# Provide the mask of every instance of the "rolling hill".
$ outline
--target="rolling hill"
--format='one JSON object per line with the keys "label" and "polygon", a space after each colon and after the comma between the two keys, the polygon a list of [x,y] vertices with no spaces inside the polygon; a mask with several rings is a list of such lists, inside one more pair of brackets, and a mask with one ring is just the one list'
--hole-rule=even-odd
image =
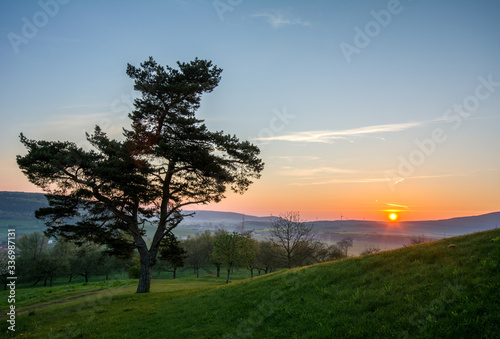
{"label": "rolling hill", "polygon": [[500,332],[500,230],[492,230],[403,248],[377,254],[282,271],[225,285],[181,288],[183,280],[155,280],[149,294],[134,294],[132,288],[125,289],[111,288],[94,295],[59,303],[17,316],[17,334],[30,338],[65,337],[135,338],[141,337],[191,338],[422,338],[499,338]]}

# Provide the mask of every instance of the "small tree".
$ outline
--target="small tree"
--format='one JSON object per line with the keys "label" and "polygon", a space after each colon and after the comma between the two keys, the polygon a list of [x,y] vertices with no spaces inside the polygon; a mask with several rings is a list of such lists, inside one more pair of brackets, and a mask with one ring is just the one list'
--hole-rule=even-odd
{"label": "small tree", "polygon": [[271,242],[279,246],[284,249],[286,257],[286,264],[288,268],[291,268],[294,260],[298,252],[298,247],[302,244],[311,242],[313,239],[313,232],[312,234],[313,225],[303,222],[300,218],[299,212],[286,212],[273,221],[270,233],[271,237],[270,238]]}
{"label": "small tree", "polygon": [[348,249],[353,246],[353,240],[351,237],[347,237],[338,242],[337,243],[337,247],[342,251],[344,256],[347,257],[348,255]]}
{"label": "small tree", "polygon": [[63,238],[58,240],[52,249],[52,254],[61,264],[61,269],[59,274],[63,276],[69,276],[68,284],[71,282],[74,275],[74,273],[71,269],[71,260],[76,254],[78,250],[78,246],[74,243],[66,240]]}
{"label": "small tree", "polygon": [[39,258],[40,262],[40,266],[42,267],[41,271],[43,275],[44,282],[44,286],[47,286],[47,281],[49,281],[49,286],[52,287],[53,281],[55,278],[68,269],[69,263],[67,260],[62,260],[52,248],[51,250],[44,254]]}
{"label": "small tree", "polygon": [[240,235],[241,247],[240,252],[241,258],[241,262],[250,272],[253,279],[253,271],[257,266],[257,256],[260,249],[258,241],[251,237],[251,232],[246,232]]}
{"label": "small tree", "polygon": [[24,235],[18,240],[17,245],[19,252],[19,257],[17,261],[17,265],[22,276],[28,280],[34,281],[34,285],[38,284],[40,281],[44,280],[46,285],[46,272],[45,267],[48,256],[48,238],[39,232],[35,232],[33,233]]}
{"label": "small tree", "polygon": [[338,246],[334,244],[327,247],[327,259],[325,259],[329,261],[341,259],[346,257],[345,251],[343,250]]}
{"label": "small tree", "polygon": [[44,235],[38,232],[34,232],[32,233],[23,235],[18,241],[17,244],[20,256],[24,259],[34,260],[39,256],[46,252],[48,248],[48,238]]}
{"label": "small tree", "polygon": [[236,232],[230,233],[225,230],[219,230],[215,234],[213,246],[213,251],[211,256],[212,260],[222,263],[226,267],[227,271],[226,285],[229,281],[231,269],[242,261],[242,236]]}
{"label": "small tree", "polygon": [[284,250],[277,245],[269,241],[259,241],[259,250],[257,251],[256,266],[259,276],[263,270],[265,274],[270,272],[279,267],[283,263],[281,259],[285,257]]}
{"label": "small tree", "polygon": [[87,243],[78,249],[75,254],[70,260],[70,265],[72,273],[84,277],[86,283],[88,282],[90,276],[98,272],[100,264],[102,263],[103,257],[103,253],[102,253],[99,245],[91,243]]}
{"label": "small tree", "polygon": [[176,237],[171,232],[168,236],[163,239],[162,243],[162,247],[160,251],[160,260],[166,261],[172,271],[174,280],[176,277],[176,273],[177,269],[184,266],[185,261],[187,252],[182,247]]}
{"label": "small tree", "polygon": [[182,248],[186,251],[186,255],[185,262],[186,266],[193,268],[194,272],[198,279],[199,275],[199,270],[202,268],[206,268],[210,260],[210,256],[212,248],[212,239],[209,231],[207,231],[200,236],[195,237],[187,240],[182,243]]}
{"label": "small tree", "polygon": [[97,275],[105,275],[105,279],[109,281],[109,275],[113,273],[119,272],[123,272],[125,269],[125,261],[119,257],[109,255],[104,249],[100,259],[98,268],[95,273]]}
{"label": "small tree", "polygon": [[128,277],[131,279],[138,279],[140,276],[140,270],[141,272],[140,265],[140,260],[138,257],[134,257],[130,259],[127,266],[128,266],[127,271]]}

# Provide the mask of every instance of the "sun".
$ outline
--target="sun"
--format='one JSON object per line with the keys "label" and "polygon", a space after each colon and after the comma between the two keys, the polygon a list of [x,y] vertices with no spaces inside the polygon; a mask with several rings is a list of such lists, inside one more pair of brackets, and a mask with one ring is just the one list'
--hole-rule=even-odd
{"label": "sun", "polygon": [[396,221],[398,219],[398,215],[395,213],[389,213],[388,217],[390,221]]}

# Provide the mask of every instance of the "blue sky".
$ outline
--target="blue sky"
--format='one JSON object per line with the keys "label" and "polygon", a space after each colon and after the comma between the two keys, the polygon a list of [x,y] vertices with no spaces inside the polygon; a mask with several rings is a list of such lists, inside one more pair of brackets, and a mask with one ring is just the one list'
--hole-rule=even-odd
{"label": "blue sky", "polygon": [[5,123],[1,125],[0,189],[35,191],[15,165],[15,155],[25,152],[17,139],[20,131],[35,139],[84,141],[84,132],[99,124],[113,136],[120,137],[121,128],[127,126],[133,82],[125,75],[126,63],[137,65],[152,56],[160,63],[169,65],[198,58],[209,59],[224,70],[219,88],[204,97],[199,114],[211,129],[224,131],[260,144],[266,167],[262,178],[243,196],[229,196],[223,203],[205,208],[257,214],[277,214],[286,210],[300,210],[306,218],[336,218],[341,214],[354,218],[384,218],[383,213],[393,205],[403,206],[400,213],[412,220],[484,213],[499,210],[500,160],[498,153],[500,118],[500,2],[496,1],[198,1],[109,1],[55,0],[29,1],[7,0],[0,3],[1,54],[0,113]]}

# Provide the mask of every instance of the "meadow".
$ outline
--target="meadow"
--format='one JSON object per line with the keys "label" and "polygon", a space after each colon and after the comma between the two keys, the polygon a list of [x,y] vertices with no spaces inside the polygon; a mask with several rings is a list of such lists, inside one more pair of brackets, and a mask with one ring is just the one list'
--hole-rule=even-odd
{"label": "meadow", "polygon": [[[70,292],[64,284],[51,288],[37,288],[39,297],[29,298],[32,288],[20,288],[16,291],[19,298],[15,335],[29,338],[68,337],[132,338],[137,337],[194,338],[238,338],[242,337],[277,338],[412,338],[445,337],[462,338],[479,337],[488,338],[499,337],[500,307],[500,230],[492,230],[417,245],[370,255],[281,271],[251,279],[240,279],[248,273],[241,270],[235,274],[230,284],[224,285],[224,279],[208,274],[198,279],[191,277],[189,272],[177,279],[154,279],[150,293],[135,294],[136,280],[112,280],[105,282],[76,283]],[[6,323],[3,319],[1,330],[6,335]],[[3,291],[0,297],[4,303],[7,294]],[[50,301],[39,296],[52,294]]]}

